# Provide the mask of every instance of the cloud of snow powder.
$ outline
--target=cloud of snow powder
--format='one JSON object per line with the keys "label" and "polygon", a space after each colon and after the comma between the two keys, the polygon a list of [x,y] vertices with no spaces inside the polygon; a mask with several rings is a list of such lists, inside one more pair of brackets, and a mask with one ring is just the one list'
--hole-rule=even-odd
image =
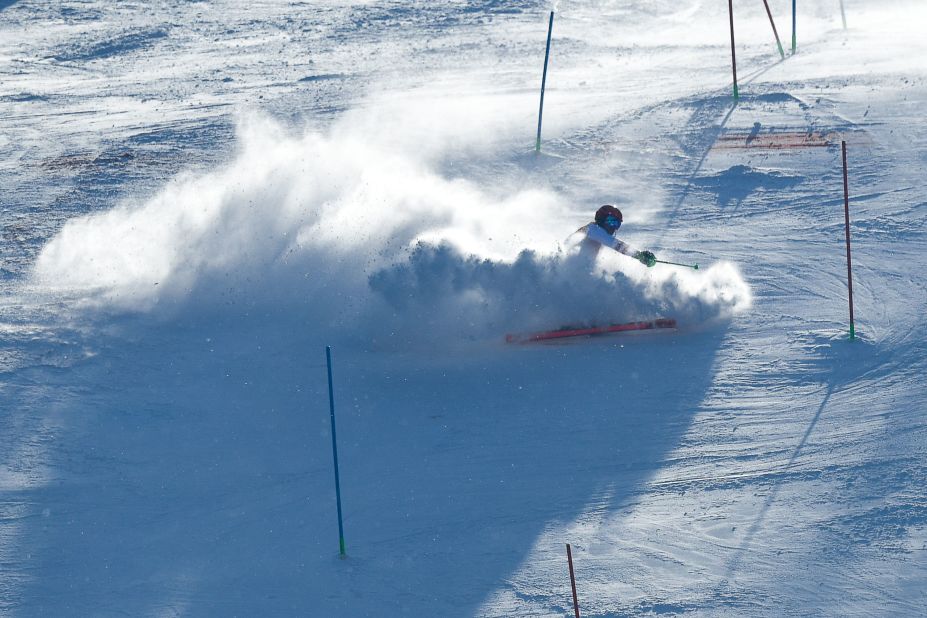
{"label": "cloud of snow powder", "polygon": [[289,315],[319,330],[356,335],[371,323],[402,338],[410,336],[487,337],[518,328],[669,315],[695,321],[725,316],[748,305],[749,291],[734,269],[718,267],[691,276],[643,266],[619,256],[593,275],[589,264],[561,249],[561,240],[579,224],[570,213],[572,206],[551,189],[519,186],[517,178],[501,177],[491,187],[453,173],[460,160],[494,162],[518,120],[511,112],[478,101],[427,101],[411,104],[407,101],[347,113],[327,131],[309,130],[296,137],[266,117],[252,116],[239,123],[239,155],[228,165],[205,175],[181,175],[145,203],[126,202],[107,212],[74,219],[44,248],[34,267],[33,280],[48,290],[75,296],[92,308],[153,312],[159,315]]}
{"label": "cloud of snow powder", "polygon": [[427,340],[451,334],[453,338],[489,338],[500,333],[647,320],[659,317],[673,317],[684,327],[726,318],[751,306],[751,292],[734,265],[722,262],[700,272],[648,268],[636,262],[617,256],[594,266],[574,251],[543,254],[525,250],[513,261],[500,261],[462,254],[450,244],[420,244],[413,247],[407,260],[372,274],[369,284],[390,309],[379,311],[381,325],[390,325],[383,330],[403,340],[412,332]]}

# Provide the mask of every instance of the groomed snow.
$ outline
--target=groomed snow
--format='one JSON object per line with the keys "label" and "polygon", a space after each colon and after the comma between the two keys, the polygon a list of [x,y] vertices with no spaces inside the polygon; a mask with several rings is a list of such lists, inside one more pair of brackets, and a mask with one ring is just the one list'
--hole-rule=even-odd
{"label": "groomed snow", "polygon": [[[582,616],[911,616],[927,614],[927,341],[925,337],[927,205],[923,192],[927,130],[923,3],[903,0],[798,2],[797,54],[791,51],[791,2],[769,0],[788,57],[780,61],[762,2],[734,2],[740,100],[732,99],[727,3],[598,1],[133,2],[0,0],[0,552],[0,614],[14,616],[573,616],[565,544],[571,543]],[[624,210],[621,238],[664,259],[701,267],[646,266],[615,254],[587,263],[565,241],[604,202]],[[679,330],[540,345],[506,345],[506,332],[657,317],[677,318]],[[347,558],[339,557],[324,346],[332,345]],[[840,140],[847,141],[857,340],[849,341]],[[556,8],[541,155],[534,152],[540,72],[549,10]]]}

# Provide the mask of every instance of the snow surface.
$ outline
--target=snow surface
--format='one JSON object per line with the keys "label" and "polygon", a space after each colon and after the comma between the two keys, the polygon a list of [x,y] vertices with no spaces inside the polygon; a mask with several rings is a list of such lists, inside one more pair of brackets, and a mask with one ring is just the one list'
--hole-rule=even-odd
{"label": "snow surface", "polygon": [[[927,615],[927,338],[927,241],[924,4],[913,0],[798,2],[798,52],[780,61],[762,2],[735,1],[740,100],[731,97],[727,8],[723,2],[591,0],[137,2],[0,0],[0,225],[0,614],[7,616],[573,616],[564,544],[571,543],[582,616]],[[616,254],[585,263],[563,241],[603,203],[616,203],[626,213],[622,239],[672,261],[701,264],[700,270],[644,266]],[[506,331],[665,316],[680,320],[676,332],[606,337],[557,345],[505,345]],[[332,345],[347,558],[339,559],[325,355]],[[848,141],[857,340],[849,342],[840,139]],[[533,152],[543,48],[550,9],[556,9],[541,156]],[[790,1],[769,0],[785,48],[790,48]]]}

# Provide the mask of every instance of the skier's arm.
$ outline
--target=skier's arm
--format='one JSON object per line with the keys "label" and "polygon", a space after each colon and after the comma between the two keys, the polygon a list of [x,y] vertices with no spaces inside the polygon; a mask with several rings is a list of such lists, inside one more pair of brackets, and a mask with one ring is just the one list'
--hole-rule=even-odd
{"label": "skier's arm", "polygon": [[587,227],[586,233],[587,237],[592,240],[621,253],[625,255],[633,257],[637,251],[627,243],[613,237],[597,225],[592,224]]}
{"label": "skier's arm", "polygon": [[637,260],[649,267],[653,266],[656,262],[656,258],[652,252],[646,250],[642,251],[638,251],[626,243],[612,236],[596,224],[590,224],[586,229],[586,234],[587,238],[598,243]]}

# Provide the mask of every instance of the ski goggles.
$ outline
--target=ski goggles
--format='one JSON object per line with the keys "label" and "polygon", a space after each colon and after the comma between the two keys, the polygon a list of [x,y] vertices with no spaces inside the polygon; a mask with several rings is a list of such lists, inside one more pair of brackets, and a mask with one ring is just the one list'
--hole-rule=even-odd
{"label": "ski goggles", "polygon": [[609,227],[613,227],[616,230],[621,227],[622,221],[616,217],[611,215],[606,218],[606,223]]}

